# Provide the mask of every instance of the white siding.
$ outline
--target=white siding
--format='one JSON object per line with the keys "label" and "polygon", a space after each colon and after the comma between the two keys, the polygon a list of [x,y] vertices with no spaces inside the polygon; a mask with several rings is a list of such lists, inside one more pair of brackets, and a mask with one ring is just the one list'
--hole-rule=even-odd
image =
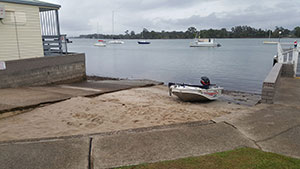
{"label": "white siding", "polygon": [[[0,61],[12,60],[21,59],[27,58],[40,57],[44,56],[43,51],[41,32],[40,26],[39,7],[35,6],[25,5],[10,3],[6,3],[0,2],[0,4],[5,6],[6,13],[6,17],[0,23]],[[17,38],[19,43],[19,50],[18,49]],[[18,51],[20,51],[20,56],[18,52]],[[14,21],[16,17],[16,22]]]}

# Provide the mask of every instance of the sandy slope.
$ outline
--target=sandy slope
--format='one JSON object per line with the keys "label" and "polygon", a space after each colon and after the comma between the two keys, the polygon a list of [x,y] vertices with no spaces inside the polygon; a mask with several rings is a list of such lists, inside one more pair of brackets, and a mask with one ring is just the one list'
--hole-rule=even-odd
{"label": "sandy slope", "polygon": [[191,121],[208,120],[218,116],[230,113],[234,111],[245,111],[252,108],[220,101],[216,101],[207,103],[188,103],[182,102],[175,97],[169,97],[167,88],[164,86],[154,86],[156,87],[134,89],[107,94],[92,98],[75,97],[69,100],[39,108],[33,110],[28,112],[0,120],[0,141],[9,140],[35,138],[72,135],[119,130],[133,128],[167,124]]}

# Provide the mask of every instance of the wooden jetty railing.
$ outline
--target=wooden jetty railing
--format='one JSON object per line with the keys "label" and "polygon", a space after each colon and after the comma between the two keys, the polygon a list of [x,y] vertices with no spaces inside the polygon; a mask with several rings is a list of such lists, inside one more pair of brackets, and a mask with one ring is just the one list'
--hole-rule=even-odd
{"label": "wooden jetty railing", "polygon": [[54,55],[66,53],[68,52],[67,49],[67,44],[66,35],[46,35],[42,36],[43,43],[44,53],[45,56],[49,56]]}

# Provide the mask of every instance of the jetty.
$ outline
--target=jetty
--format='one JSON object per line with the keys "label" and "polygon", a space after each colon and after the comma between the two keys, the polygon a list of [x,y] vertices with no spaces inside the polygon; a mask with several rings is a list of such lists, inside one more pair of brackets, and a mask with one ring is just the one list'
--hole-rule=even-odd
{"label": "jetty", "polygon": [[274,65],[270,72],[266,78],[263,83],[262,92],[262,98],[261,102],[270,104],[274,103],[274,99],[277,91],[277,88],[281,85],[286,85],[285,83],[281,84],[280,85],[280,80],[282,77],[285,78],[291,78],[288,80],[293,81],[293,77],[294,78],[296,79],[300,77],[300,49],[298,44],[295,48],[295,46],[288,45],[290,46],[288,48],[284,48],[281,43],[277,43],[277,54],[274,58]]}

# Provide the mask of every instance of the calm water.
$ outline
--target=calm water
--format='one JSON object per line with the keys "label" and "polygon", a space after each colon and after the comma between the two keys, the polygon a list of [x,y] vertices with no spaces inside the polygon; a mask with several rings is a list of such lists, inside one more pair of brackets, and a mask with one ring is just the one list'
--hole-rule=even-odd
{"label": "calm water", "polygon": [[[98,47],[92,46],[97,40],[85,39],[72,39],[73,43],[68,45],[69,51],[86,53],[87,74],[108,77],[150,79],[166,82],[177,82],[199,84],[199,80],[201,76],[208,76],[213,84],[215,83],[229,90],[235,90],[259,93],[261,90],[262,83],[272,67],[272,61],[273,57],[276,53],[277,49],[277,45],[264,45],[263,41],[267,39],[218,39],[217,42],[223,45],[219,48],[190,48],[189,43],[193,40],[151,40],[151,45],[138,45],[136,40],[123,40],[126,42],[122,45],[109,45],[106,47]],[[285,39],[286,41],[293,42],[293,39]]]}

